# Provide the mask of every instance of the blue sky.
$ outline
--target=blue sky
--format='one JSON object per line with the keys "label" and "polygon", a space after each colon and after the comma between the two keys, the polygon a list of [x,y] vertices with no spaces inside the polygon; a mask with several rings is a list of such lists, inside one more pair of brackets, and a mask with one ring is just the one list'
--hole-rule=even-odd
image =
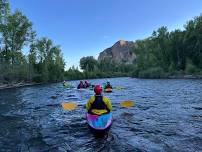
{"label": "blue sky", "polygon": [[37,31],[38,37],[47,37],[53,40],[55,44],[60,44],[65,59],[67,68],[73,65],[79,66],[79,59],[84,56],[98,56],[98,54],[106,48],[110,47],[117,41],[121,39],[134,41],[137,39],[145,38],[151,35],[152,31],[162,26],[167,26],[171,30],[178,28],[183,28],[183,25],[189,20],[196,16],[200,15],[202,12],[202,0],[10,0],[11,9],[14,10],[19,9],[34,23],[33,29]]}

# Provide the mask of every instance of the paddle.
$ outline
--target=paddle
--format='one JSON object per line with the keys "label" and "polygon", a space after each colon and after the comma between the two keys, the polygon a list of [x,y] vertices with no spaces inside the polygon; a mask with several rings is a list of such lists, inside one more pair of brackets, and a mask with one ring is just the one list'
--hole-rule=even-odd
{"label": "paddle", "polygon": [[77,103],[73,102],[63,102],[62,105],[63,108],[67,110],[73,110],[77,107]]}
{"label": "paddle", "polygon": [[[78,106],[77,103],[76,103],[72,101],[70,102],[64,102],[62,103],[62,107],[66,110],[73,110]],[[126,101],[122,101],[120,104],[120,106],[126,108],[134,106],[135,103],[133,101],[127,100]]]}
{"label": "paddle", "polygon": [[134,102],[130,100],[125,100],[127,101],[123,101],[120,103],[121,107],[126,107],[124,108],[129,107],[130,107],[134,106]]}

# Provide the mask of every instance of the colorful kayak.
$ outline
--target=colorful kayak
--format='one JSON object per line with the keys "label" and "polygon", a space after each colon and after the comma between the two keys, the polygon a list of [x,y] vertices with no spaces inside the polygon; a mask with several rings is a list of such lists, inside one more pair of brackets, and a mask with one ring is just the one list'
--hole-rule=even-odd
{"label": "colorful kayak", "polygon": [[105,91],[106,92],[110,93],[111,91],[112,93],[112,89],[110,88],[106,88]]}
{"label": "colorful kayak", "polygon": [[64,84],[63,82],[63,86],[67,88],[71,88],[72,87],[69,83],[65,82]]}
{"label": "colorful kayak", "polygon": [[95,115],[87,113],[86,118],[87,118],[87,122],[90,127],[96,130],[105,130],[109,128],[111,126],[112,122],[112,114],[111,112],[106,114],[100,115]]}

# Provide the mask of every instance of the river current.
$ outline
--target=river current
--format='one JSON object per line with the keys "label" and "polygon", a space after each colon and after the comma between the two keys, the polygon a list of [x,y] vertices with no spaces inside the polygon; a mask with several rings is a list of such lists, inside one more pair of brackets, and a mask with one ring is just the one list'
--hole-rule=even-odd
{"label": "river current", "polygon": [[[23,152],[43,152],[47,151],[56,152],[70,151],[93,152],[146,152],[169,152],[173,151],[186,152],[197,152],[202,151],[202,80],[170,79],[146,79],[124,78],[113,78],[108,79],[115,88],[112,93],[103,93],[108,96],[113,106],[113,123],[108,133],[104,137],[100,138],[96,137],[88,128],[85,118],[86,111],[83,106],[90,96],[94,94],[92,90],[88,89],[78,90],[75,88],[69,89],[63,87],[61,83],[34,86],[12,89],[0,90],[0,152],[16,151]],[[72,111],[64,110],[61,106],[62,101],[73,101],[78,103],[78,107]],[[120,107],[120,102],[126,100],[131,100],[135,102],[134,107],[124,108]],[[93,84],[102,84],[108,80],[105,79],[88,80]],[[70,81],[71,84],[76,87],[79,81]],[[121,86],[119,89],[115,86]]]}

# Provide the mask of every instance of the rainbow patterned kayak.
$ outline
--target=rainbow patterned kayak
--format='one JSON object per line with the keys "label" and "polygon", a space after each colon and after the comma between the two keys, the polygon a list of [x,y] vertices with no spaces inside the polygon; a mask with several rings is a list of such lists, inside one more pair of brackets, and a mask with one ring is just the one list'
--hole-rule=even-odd
{"label": "rainbow patterned kayak", "polygon": [[110,111],[109,113],[101,115],[95,115],[87,113],[86,118],[87,118],[87,122],[90,127],[96,130],[104,130],[108,128],[112,123],[112,114]]}

